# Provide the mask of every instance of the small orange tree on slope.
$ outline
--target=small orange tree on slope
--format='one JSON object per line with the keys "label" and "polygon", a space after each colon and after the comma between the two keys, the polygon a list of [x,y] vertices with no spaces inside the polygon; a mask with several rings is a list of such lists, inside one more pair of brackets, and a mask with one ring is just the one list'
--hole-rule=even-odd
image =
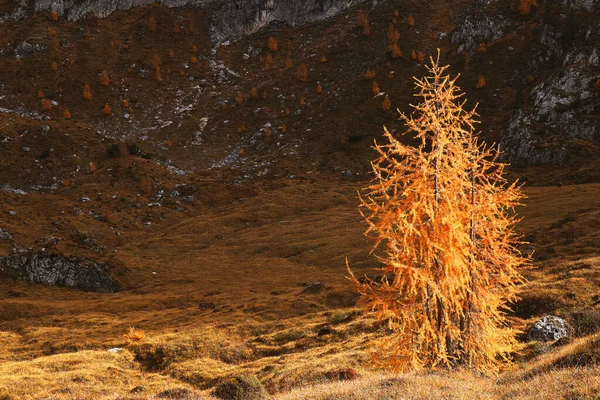
{"label": "small orange tree on slope", "polygon": [[522,196],[516,183],[509,185],[503,177],[504,164],[497,162],[498,151],[479,143],[474,135],[475,110],[467,112],[454,79],[444,74],[447,68],[432,60],[432,65],[428,69],[431,75],[415,82],[423,102],[415,106],[415,116],[401,115],[410,133],[414,134],[419,144],[415,147],[404,145],[384,130],[389,144],[374,146],[380,156],[371,164],[376,177],[361,200],[361,212],[369,226],[366,233],[376,240],[375,248],[382,244],[386,250],[380,257],[384,279],[378,283],[368,278],[360,283],[350,270],[352,282],[358,287],[369,310],[394,333],[386,338],[383,349],[374,360],[395,370],[416,370],[424,368],[465,366],[487,373],[495,373],[518,347],[515,337],[516,331],[510,328],[505,313],[509,303],[515,300],[516,286],[524,280],[516,268],[529,262],[517,249],[518,240],[512,230],[516,218],[510,212]]}

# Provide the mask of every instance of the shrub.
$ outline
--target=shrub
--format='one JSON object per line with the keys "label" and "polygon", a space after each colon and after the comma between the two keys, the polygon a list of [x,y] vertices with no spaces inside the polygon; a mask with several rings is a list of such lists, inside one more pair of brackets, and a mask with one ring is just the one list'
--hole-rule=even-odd
{"label": "shrub", "polygon": [[271,54],[268,54],[265,61],[265,70],[269,70],[273,62],[273,58],[272,58]]}
{"label": "shrub", "polygon": [[86,82],[83,89],[83,95],[84,99],[91,100],[92,98],[92,94],[91,89],[88,83]]}
{"label": "shrub", "polygon": [[101,84],[105,86],[108,86],[110,82],[110,79],[108,74],[106,70],[103,70],[100,74],[99,79]]}
{"label": "shrub", "polygon": [[190,61],[190,63],[195,64],[199,63],[198,62],[198,58],[195,56],[191,56]]}
{"label": "shrub", "polygon": [[66,108],[64,112],[63,116],[66,120],[71,119],[72,116],[68,108]]}
{"label": "shrub", "polygon": [[391,49],[391,56],[394,60],[403,56],[403,54],[400,48],[397,44],[394,44]]}
{"label": "shrub", "polygon": [[53,71],[57,71],[58,70],[58,66],[56,62],[57,61],[53,61],[51,65],[51,67]]}
{"label": "shrub", "polygon": [[261,95],[262,99],[266,99],[267,97],[267,93],[265,89],[264,88]]}
{"label": "shrub", "polygon": [[369,21],[366,15],[363,10],[360,10],[358,15],[357,16],[356,20],[359,27],[362,28],[362,34],[365,36],[370,36],[370,30]]}
{"label": "shrub", "polygon": [[104,115],[110,115],[111,113],[111,108],[109,104],[108,103],[103,107],[103,111]]}
{"label": "shrub", "polygon": [[308,71],[306,65],[303,63],[299,65],[296,72],[296,78],[300,81],[306,82],[307,78]]}
{"label": "shrub", "polygon": [[106,146],[106,152],[109,157],[117,157],[121,155],[121,149],[120,145],[116,143],[113,143]]}
{"label": "shrub", "polygon": [[415,24],[415,20],[412,14],[409,14],[407,18],[407,23],[409,27],[413,27]]}
{"label": "shrub", "polygon": [[535,0],[519,0],[519,5],[518,10],[521,15],[527,15],[530,13],[532,6],[536,6],[537,8],[537,1]]}
{"label": "shrub", "polygon": [[299,102],[300,105],[303,106],[305,105],[305,99],[304,97],[300,97]]}
{"label": "shrub", "polygon": [[127,146],[127,150],[129,155],[137,155],[141,153],[141,151],[138,145],[134,142],[135,143],[128,143]]}
{"label": "shrub", "polygon": [[241,105],[243,102],[243,94],[242,96],[241,92],[238,92],[236,96],[236,102]]}
{"label": "shrub", "polygon": [[391,48],[398,43],[400,36],[399,32],[397,30],[393,24],[390,24],[387,35],[388,37],[388,46]]}
{"label": "shrub", "polygon": [[170,59],[174,59],[175,55],[174,51],[172,50],[174,49],[169,49],[168,52],[168,56]]}
{"label": "shrub", "polygon": [[380,88],[377,82],[378,81],[373,81],[372,87],[372,91],[374,95],[378,95],[380,92]]}
{"label": "shrub", "polygon": [[486,86],[486,80],[484,76],[482,75],[480,75],[476,84],[476,88],[479,89],[481,89]]}
{"label": "shrub", "polygon": [[292,62],[291,58],[287,57],[289,58],[286,58],[285,63],[285,67],[286,69],[290,69],[292,66]]}
{"label": "shrub", "polygon": [[38,92],[38,94],[37,94],[39,99],[43,99],[45,98],[45,94],[44,94],[43,90],[40,89]]}
{"label": "shrub", "polygon": [[42,111],[50,111],[52,108],[52,103],[50,100],[46,99],[43,99],[41,103],[41,107]]}
{"label": "shrub", "polygon": [[416,60],[417,58],[417,54],[414,49],[411,49],[411,59]]}
{"label": "shrub", "polygon": [[370,70],[370,69],[366,71],[365,75],[365,79],[369,80],[375,78],[376,74],[375,70]]}
{"label": "shrub", "polygon": [[256,99],[254,98],[258,98],[258,94],[256,86],[255,88],[254,86],[251,90],[250,97]]}
{"label": "shrub", "polygon": [[226,400],[265,400],[270,398],[268,393],[260,381],[254,376],[244,376],[231,377],[231,379],[218,385],[213,392],[212,395],[218,398]]}
{"label": "shrub", "polygon": [[322,87],[319,81],[317,84],[316,92],[319,94],[321,94],[323,91]]}
{"label": "shrub", "polygon": [[388,96],[386,95],[383,101],[382,105],[382,109],[384,112],[389,110],[391,107],[391,102]]}
{"label": "shrub", "polygon": [[52,11],[50,15],[50,19],[53,21],[57,22],[59,19],[58,13],[56,11]]}
{"label": "shrub", "polygon": [[144,331],[140,329],[136,329],[135,327],[130,327],[127,332],[123,335],[123,338],[128,345],[134,344],[135,343],[139,343],[144,341],[146,337],[146,335]]}
{"label": "shrub", "polygon": [[128,99],[124,99],[122,103],[123,107],[129,107],[129,103]]}
{"label": "shrub", "polygon": [[274,37],[270,36],[268,40],[268,46],[269,50],[274,52],[278,51],[278,43],[276,39]]}
{"label": "shrub", "polygon": [[157,24],[156,20],[154,16],[151,16],[148,21],[148,29],[152,32],[156,32],[157,28]]}
{"label": "shrub", "polygon": [[328,60],[324,54],[323,56],[321,56],[320,62],[322,63],[326,63]]}

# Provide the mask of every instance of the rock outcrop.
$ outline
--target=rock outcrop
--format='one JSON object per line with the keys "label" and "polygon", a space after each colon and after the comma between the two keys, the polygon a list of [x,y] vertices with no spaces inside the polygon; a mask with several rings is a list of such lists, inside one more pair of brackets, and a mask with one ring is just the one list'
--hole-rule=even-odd
{"label": "rock outcrop", "polygon": [[46,254],[42,252],[34,252],[30,249],[14,249],[6,257],[0,257],[0,263],[14,276],[19,279],[23,279],[33,283],[39,283],[52,286],[62,286],[81,289],[103,293],[114,293],[117,289],[117,283],[110,277],[106,265],[95,261],[71,257],[67,257],[56,254]]}
{"label": "rock outcrop", "polygon": [[31,4],[24,0],[20,0],[12,11],[4,15],[0,15],[0,19],[19,19],[27,16],[26,12],[30,6],[36,12],[45,11],[56,12],[59,17],[74,21],[78,20],[89,14],[102,18],[118,10],[124,10],[147,5],[157,2],[167,7],[211,7],[211,34],[214,42],[218,43],[229,38],[235,38],[255,32],[273,21],[278,21],[294,26],[319,21],[332,16],[356,4],[359,0],[258,0],[232,1],[219,0],[215,1],[205,0],[107,0],[83,1],[65,0],[29,0]]}
{"label": "rock outcrop", "polygon": [[528,335],[528,340],[545,341],[555,341],[564,338],[569,338],[573,330],[568,323],[563,319],[555,316],[545,316],[535,323]]}

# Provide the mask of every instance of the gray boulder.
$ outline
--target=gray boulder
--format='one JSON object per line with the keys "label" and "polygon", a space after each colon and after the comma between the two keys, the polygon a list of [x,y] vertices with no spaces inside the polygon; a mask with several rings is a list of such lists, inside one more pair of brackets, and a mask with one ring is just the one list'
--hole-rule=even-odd
{"label": "gray boulder", "polygon": [[0,257],[0,261],[12,275],[19,279],[23,279],[33,283],[39,283],[52,286],[62,286],[81,289],[103,293],[114,293],[117,289],[117,285],[108,273],[106,265],[95,261],[63,256],[58,254],[46,254],[42,252],[34,252],[30,249],[14,249],[5,257]]}
{"label": "gray boulder", "polygon": [[573,330],[569,324],[564,319],[554,316],[545,316],[534,324],[528,335],[528,340],[543,341],[543,342],[554,341],[564,338],[569,338]]}

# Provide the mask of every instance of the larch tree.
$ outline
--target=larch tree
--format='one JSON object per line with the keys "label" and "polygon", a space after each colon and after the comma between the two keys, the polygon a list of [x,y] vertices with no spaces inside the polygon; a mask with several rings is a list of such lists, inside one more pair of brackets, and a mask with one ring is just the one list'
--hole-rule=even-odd
{"label": "larch tree", "polygon": [[375,177],[361,200],[361,213],[369,225],[365,234],[375,240],[374,249],[382,247],[379,257],[383,279],[375,281],[368,278],[358,280],[350,271],[350,278],[357,287],[368,310],[393,333],[386,338],[374,361],[397,371],[441,367],[466,367],[486,373],[496,373],[505,363],[509,363],[511,354],[519,347],[515,339],[516,331],[509,326],[506,314],[510,303],[515,300],[517,287],[524,280],[517,269],[530,261],[518,251],[519,240],[513,231],[515,220],[513,209],[522,197],[518,183],[508,184],[503,175],[505,164],[497,162],[498,150],[478,142],[474,128],[476,111],[464,111],[465,102],[455,79],[445,75],[447,67],[440,67],[439,61],[431,60],[430,77],[415,80],[421,102],[415,106],[413,115],[399,114],[407,127],[407,134],[414,136],[417,146],[403,145],[384,128],[384,135],[390,144],[374,144],[379,157],[371,163]]}

